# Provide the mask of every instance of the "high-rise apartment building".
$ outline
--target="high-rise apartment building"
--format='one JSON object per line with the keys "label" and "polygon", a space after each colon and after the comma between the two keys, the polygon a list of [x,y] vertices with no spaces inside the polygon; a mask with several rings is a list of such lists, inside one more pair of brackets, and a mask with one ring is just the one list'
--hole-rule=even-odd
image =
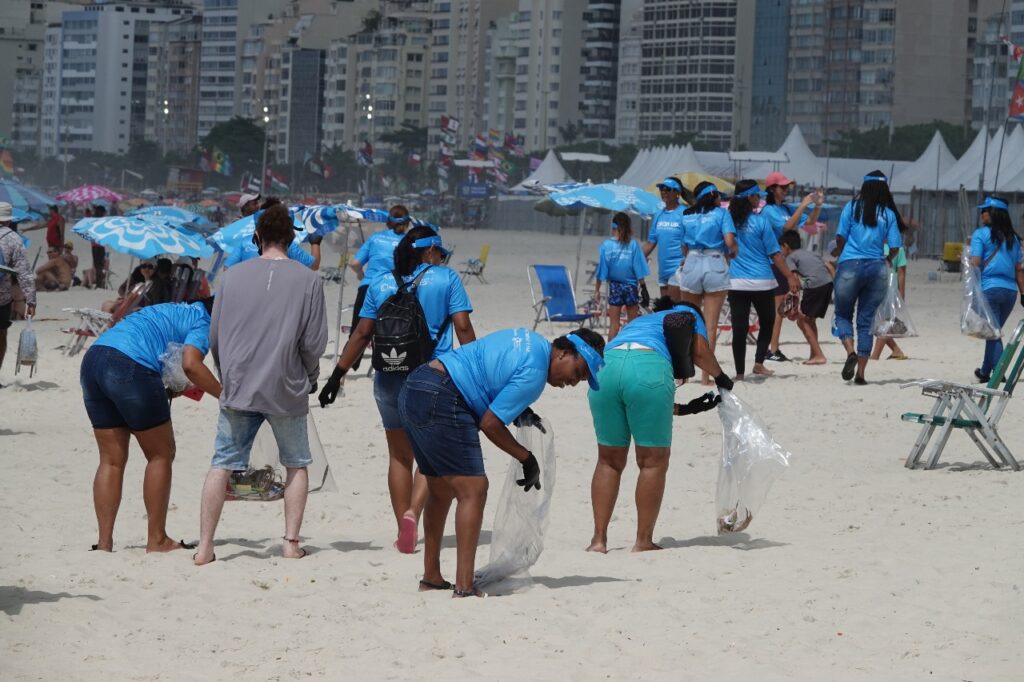
{"label": "high-rise apartment building", "polygon": [[326,151],[339,147],[344,148],[345,142],[344,136],[347,102],[350,97],[348,71],[348,39],[334,39],[329,45],[326,51],[324,67],[325,71],[324,82],[324,106],[321,124],[321,150]]}
{"label": "high-rise apartment building", "polygon": [[620,10],[620,26],[618,52],[615,124],[615,143],[620,144],[635,144],[639,142],[640,77],[642,50],[643,22],[643,8],[644,0],[623,0]]}
{"label": "high-rise apartment building", "polygon": [[789,45],[789,15],[791,3],[786,0],[757,0],[756,4],[753,60],[751,85],[751,104],[750,147],[754,149],[776,149],[782,144],[788,132],[786,121],[787,104],[786,91],[786,70]]}
{"label": "high-rise apartment building", "polygon": [[618,70],[621,0],[589,0],[584,15],[582,73],[583,77],[581,109],[582,113],[583,136],[588,139],[609,140],[614,137]]}
{"label": "high-rise apartment building", "polygon": [[133,139],[142,139],[145,134],[149,36],[152,23],[171,21],[193,15],[193,5],[177,0],[126,0],[90,4],[78,10],[64,11],[60,23],[48,27],[44,41],[41,134],[43,155],[54,156],[66,150],[72,153],[88,150],[124,154]]}
{"label": "high-rise apartment building", "polygon": [[171,21],[152,24],[150,28],[145,115],[145,138],[157,143],[165,154],[169,151],[187,151],[194,147],[198,128],[198,88],[202,30],[202,17],[198,14]]}
{"label": "high-rise apartment building", "polygon": [[515,14],[493,20],[487,32],[485,56],[485,79],[484,98],[485,124],[488,129],[496,129],[502,131],[512,131],[514,127],[514,118],[517,47],[513,25]]}

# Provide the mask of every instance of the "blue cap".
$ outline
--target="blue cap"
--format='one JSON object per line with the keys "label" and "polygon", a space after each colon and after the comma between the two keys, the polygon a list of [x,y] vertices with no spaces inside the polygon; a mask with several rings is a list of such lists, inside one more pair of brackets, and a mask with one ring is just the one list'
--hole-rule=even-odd
{"label": "blue cap", "polygon": [[997,209],[1008,210],[1008,205],[1004,200],[989,196],[984,199],[983,203],[979,204],[977,207],[979,211],[983,211],[987,209],[995,208]]}
{"label": "blue cap", "polygon": [[596,391],[601,389],[597,379],[597,374],[604,365],[604,361],[602,357],[595,349],[574,333],[569,333],[567,337],[575,347],[580,355],[583,357],[588,367],[588,382],[591,388]]}
{"label": "blue cap", "polygon": [[698,199],[713,193],[719,193],[718,188],[713,184],[709,184],[702,189],[696,196],[695,198]]}
{"label": "blue cap", "polygon": [[435,235],[435,236],[424,237],[413,241],[412,248],[428,248],[432,246],[436,247],[444,254],[448,256],[449,252],[443,245],[443,243],[440,237]]}
{"label": "blue cap", "polygon": [[679,182],[672,177],[667,178],[657,185],[658,189],[667,189],[679,192],[683,192],[683,188]]}
{"label": "blue cap", "polygon": [[744,198],[757,195],[763,197],[767,195],[766,191],[761,190],[759,186],[756,184],[746,190],[742,191],[735,194],[735,198]]}
{"label": "blue cap", "polygon": [[885,183],[889,182],[888,181],[887,177],[883,175],[866,175],[862,178],[864,182],[875,181],[879,181]]}
{"label": "blue cap", "polygon": [[410,217],[408,215],[404,216],[392,216],[389,214],[388,218],[388,222],[396,224],[402,224],[406,223],[410,221]]}

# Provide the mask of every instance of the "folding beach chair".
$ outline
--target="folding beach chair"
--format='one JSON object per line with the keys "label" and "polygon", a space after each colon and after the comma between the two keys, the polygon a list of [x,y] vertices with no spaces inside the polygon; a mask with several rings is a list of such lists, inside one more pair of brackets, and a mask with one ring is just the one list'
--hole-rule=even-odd
{"label": "folding beach chair", "polygon": [[474,258],[462,263],[464,267],[460,272],[463,285],[467,280],[471,276],[475,276],[481,283],[488,284],[483,275],[490,249],[490,244],[486,243],[482,245],[479,258]]}
{"label": "folding beach chair", "polygon": [[[732,324],[731,315],[731,308],[727,298],[723,303],[720,313],[718,325],[719,343],[726,344],[731,343]],[[755,310],[751,307],[749,317],[747,340],[748,344],[756,345],[756,336],[759,330],[759,319]]]}
{"label": "folding beach chair", "polygon": [[78,317],[78,323],[73,327],[61,330],[71,335],[71,339],[64,345],[64,353],[70,357],[76,355],[86,346],[90,339],[96,338],[112,324],[112,316],[108,313],[89,308],[64,308],[63,311],[72,313]]}
{"label": "folding beach chair", "polygon": [[902,420],[922,424],[922,429],[911,450],[905,466],[912,469],[918,464],[935,429],[940,429],[925,468],[935,468],[953,428],[964,430],[986,458],[995,467],[1006,465],[1020,471],[1020,465],[998,433],[998,425],[1024,368],[1024,347],[1021,342],[1024,331],[1024,319],[1015,328],[987,384],[983,385],[966,385],[935,380],[924,380],[905,384],[900,387],[921,386],[922,394],[935,399],[932,409],[926,414],[909,412],[902,415]]}
{"label": "folding beach chair", "polygon": [[[579,327],[595,316],[591,312],[579,312],[581,306],[577,305],[573,286],[568,268],[563,265],[538,265],[528,267],[528,273],[534,310],[536,314],[533,327],[535,331],[541,320],[546,320],[554,333],[553,323],[569,323]],[[542,296],[539,300],[535,291],[531,270],[535,274],[540,287]]]}

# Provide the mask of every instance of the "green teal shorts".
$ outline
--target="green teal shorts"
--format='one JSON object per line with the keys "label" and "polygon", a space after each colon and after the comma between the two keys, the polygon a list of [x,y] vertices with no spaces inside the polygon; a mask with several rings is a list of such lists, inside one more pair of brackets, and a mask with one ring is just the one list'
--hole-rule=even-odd
{"label": "green teal shorts", "polygon": [[605,365],[598,374],[601,390],[589,392],[588,397],[598,444],[612,447],[628,447],[632,438],[639,447],[671,447],[673,410],[675,388],[671,363],[654,351],[614,349],[604,353]]}
{"label": "green teal shorts", "polygon": [[893,267],[898,269],[898,268],[907,266],[907,260],[906,251],[904,247],[900,247],[898,251],[896,256],[893,261]]}

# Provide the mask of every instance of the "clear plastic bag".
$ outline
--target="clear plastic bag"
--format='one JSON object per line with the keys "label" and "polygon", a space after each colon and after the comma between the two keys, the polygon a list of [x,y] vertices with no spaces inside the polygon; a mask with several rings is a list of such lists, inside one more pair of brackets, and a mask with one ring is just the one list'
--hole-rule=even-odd
{"label": "clear plastic bag", "polygon": [[[264,422],[258,431],[251,450],[250,458],[249,477],[263,478],[261,472],[268,471],[274,475],[276,481],[283,481],[285,469],[281,463],[276,439],[269,423]],[[336,492],[337,488],[311,413],[307,413],[307,431],[312,462],[307,468],[309,483],[308,492],[318,492],[323,491]],[[280,496],[251,496],[237,495],[236,499],[263,501],[278,500]],[[275,492],[272,484],[269,492]],[[245,492],[239,488],[236,493]],[[283,483],[281,489],[283,495]]]}
{"label": "clear plastic bag", "polygon": [[491,539],[489,563],[476,571],[475,586],[493,593],[507,593],[529,589],[533,583],[528,569],[535,564],[543,550],[545,532],[548,526],[550,505],[556,478],[556,468],[553,430],[549,421],[543,420],[542,425],[546,433],[533,426],[517,428],[517,440],[537,457],[541,474],[541,489],[525,492],[515,481],[522,478],[522,465],[513,458],[509,464],[495,514]]}
{"label": "clear plastic bag", "polygon": [[965,248],[961,261],[961,271],[963,275],[963,297],[961,303],[961,315],[960,319],[961,333],[966,336],[988,340],[994,340],[1001,337],[1001,328],[985,296],[981,286],[981,272],[978,268],[970,264],[969,251]]}
{"label": "clear plastic bag", "polygon": [[762,505],[774,481],[785,471],[789,464],[790,453],[776,443],[764,425],[752,410],[731,392],[721,391],[722,401],[718,408],[723,430],[723,445],[716,494],[716,521],[719,534],[743,531],[747,528]]}
{"label": "clear plastic bag", "polygon": [[170,342],[160,356],[162,381],[166,389],[173,393],[181,393],[192,386],[182,367],[183,343]]}
{"label": "clear plastic bag", "polygon": [[37,362],[38,356],[38,346],[35,332],[32,326],[31,318],[27,318],[25,326],[20,333],[17,356],[17,364],[22,365],[33,365]]}
{"label": "clear plastic bag", "polygon": [[888,272],[888,284],[886,293],[874,316],[871,333],[874,337],[885,338],[897,338],[916,337],[918,334],[910,316],[908,308],[900,296],[897,275],[894,269],[890,268]]}

